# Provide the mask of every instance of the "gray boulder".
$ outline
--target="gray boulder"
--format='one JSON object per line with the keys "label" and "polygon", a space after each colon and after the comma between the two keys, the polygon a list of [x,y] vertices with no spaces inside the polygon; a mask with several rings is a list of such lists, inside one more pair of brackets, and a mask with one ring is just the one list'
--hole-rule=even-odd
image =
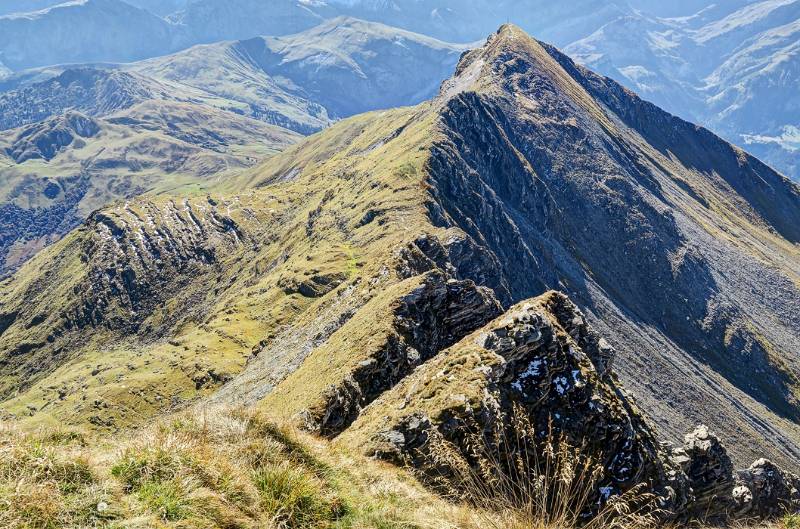
{"label": "gray boulder", "polygon": [[735,481],[735,485],[732,491],[733,508],[736,516],[761,519],[777,517],[788,512],[797,512],[800,508],[800,478],[781,469],[768,460],[762,458],[753,463],[748,469],[738,472]]}

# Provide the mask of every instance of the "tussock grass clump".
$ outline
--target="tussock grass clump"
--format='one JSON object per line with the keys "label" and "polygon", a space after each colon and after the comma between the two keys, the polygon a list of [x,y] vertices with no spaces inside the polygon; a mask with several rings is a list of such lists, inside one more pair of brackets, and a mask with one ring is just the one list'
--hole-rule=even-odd
{"label": "tussock grass clump", "polygon": [[4,444],[0,449],[0,480],[9,481],[19,476],[23,476],[30,481],[43,484],[48,483],[56,485],[62,492],[67,493],[73,492],[94,482],[94,476],[87,460],[82,456],[69,456],[58,450],[48,442],[27,436],[18,438],[17,442]]}
{"label": "tussock grass clump", "polygon": [[190,495],[191,485],[179,479],[173,479],[166,481],[149,481],[143,484],[137,491],[138,496],[145,506],[165,521],[175,521],[184,520],[194,516],[197,511]]}
{"label": "tussock grass clump", "polygon": [[635,487],[621,494],[602,493],[603,464],[583,447],[573,445],[562,435],[556,434],[551,424],[544,440],[540,438],[524,411],[515,406],[509,427],[500,423],[488,432],[474,428],[459,447],[435,431],[431,445],[431,454],[441,474],[434,477],[437,486],[452,497],[463,499],[482,514],[482,527],[501,529],[565,529],[578,527],[592,529],[647,529],[656,527],[659,519],[655,496],[647,492],[644,487]]}
{"label": "tussock grass clump", "polygon": [[249,521],[259,518],[256,502],[257,492],[248,478],[246,461],[239,461],[234,450],[246,432],[246,427],[235,421],[226,421],[212,424],[208,417],[183,417],[170,423],[161,425],[143,439],[124,450],[110,469],[111,475],[118,480],[125,493],[132,495],[138,503],[139,509],[165,522],[187,522],[189,526],[206,527],[246,527]]}
{"label": "tussock grass clump", "polygon": [[64,504],[57,488],[53,483],[37,483],[21,479],[14,483],[6,484],[0,493],[0,526],[12,528],[51,529],[61,527]]}
{"label": "tussock grass clump", "polygon": [[253,477],[259,496],[260,505],[265,512],[270,514],[280,526],[301,529],[323,527],[343,518],[349,512],[346,503],[336,494],[326,490],[325,484],[304,468],[285,463],[263,467],[255,471]]}
{"label": "tussock grass clump", "polygon": [[780,527],[787,529],[800,529],[800,514],[788,514],[781,519],[780,523]]}
{"label": "tussock grass clump", "polygon": [[42,529],[66,527],[72,524],[82,527],[90,527],[107,516],[97,510],[97,503],[91,503],[99,494],[100,487],[97,476],[90,461],[81,450],[82,438],[80,434],[57,430],[46,430],[31,434],[21,432],[11,428],[1,428],[0,433],[0,527],[15,529],[19,528]]}

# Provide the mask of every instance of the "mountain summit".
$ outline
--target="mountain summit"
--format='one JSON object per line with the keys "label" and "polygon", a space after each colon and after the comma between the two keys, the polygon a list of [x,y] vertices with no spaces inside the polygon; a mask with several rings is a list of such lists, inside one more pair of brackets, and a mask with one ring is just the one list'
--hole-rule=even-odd
{"label": "mountain summit", "polygon": [[[0,287],[0,376],[4,411],[31,422],[88,421],[102,428],[119,428],[199,396],[227,404],[256,404],[320,434],[363,442],[388,434],[379,421],[391,415],[406,424],[447,426],[433,410],[489,409],[480,387],[501,407],[530,398],[527,384],[547,369],[548,397],[565,410],[589,410],[587,386],[616,411],[609,432],[644,421],[616,380],[610,365],[663,433],[675,440],[704,421],[725,439],[737,464],[763,456],[792,466],[800,453],[797,351],[800,347],[800,189],[781,175],[708,131],[667,114],[613,82],[579,66],[553,48],[507,24],[480,49],[466,53],[436,98],[415,107],[369,113],[341,121],[219,187],[209,196],[139,198],[94,212],[84,226],[25,265]],[[662,475],[651,433],[641,433],[634,457],[650,475]],[[535,365],[540,345],[559,363]],[[506,320],[496,318],[513,306]]]}
{"label": "mountain summit", "polygon": [[[496,258],[500,272],[491,286],[505,303],[520,300],[550,288],[565,290],[590,313],[590,319],[620,350],[619,368],[626,383],[668,431],[690,426],[685,421],[703,419],[738,440],[749,428],[762,429],[755,437],[792,439],[797,408],[793,352],[797,345],[797,287],[800,196],[797,186],[752,157],[705,130],[671,116],[614,83],[579,66],[553,48],[528,37],[518,27],[504,26],[484,47],[464,57],[453,80],[445,83],[439,102],[443,140],[433,146],[429,163],[432,193],[437,198],[432,217],[444,225],[458,226]],[[766,411],[771,417],[767,423],[754,419]],[[726,418],[713,421],[707,412]],[[695,402],[704,402],[703,411],[696,409]]]}

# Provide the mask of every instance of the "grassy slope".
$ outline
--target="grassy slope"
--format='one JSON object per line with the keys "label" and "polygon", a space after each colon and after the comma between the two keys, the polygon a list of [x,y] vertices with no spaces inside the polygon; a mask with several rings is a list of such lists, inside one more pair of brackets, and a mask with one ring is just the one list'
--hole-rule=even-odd
{"label": "grassy slope", "polygon": [[169,417],[127,438],[107,438],[61,428],[24,433],[7,424],[0,428],[0,524],[7,529],[54,528],[217,528],[351,528],[355,529],[478,528],[487,517],[447,503],[426,491],[409,474],[277,425],[260,416],[233,410],[212,409]]}
{"label": "grassy slope", "polygon": [[[6,356],[20,343],[42,344],[24,364],[4,368],[5,411],[32,424],[62,421],[77,425],[89,420],[100,426],[119,427],[136,423],[197,396],[207,394],[241,370],[254,347],[325,302],[325,298],[304,295],[297,290],[314,277],[328,277],[342,284],[331,296],[351,285],[367,284],[364,279],[377,276],[393,249],[424,224],[420,175],[426,157],[418,142],[427,138],[428,121],[422,120],[400,140],[382,145],[375,138],[388,138],[421,109],[400,110],[354,118],[310,139],[300,153],[292,149],[245,176],[256,189],[242,193],[231,193],[241,183],[233,181],[222,183],[220,194],[229,186],[227,199],[216,198],[217,210],[230,212],[249,242],[224,249],[211,271],[201,268],[191,274],[184,289],[159,301],[159,309],[139,322],[136,334],[102,325],[80,331],[66,331],[61,316],[82,302],[69,292],[92,290],[89,271],[81,259],[85,245],[98,238],[96,225],[83,228],[42,253],[5,284],[0,295],[0,313],[25,304],[17,320],[2,336],[0,348]],[[168,209],[169,199],[153,197],[106,209],[110,215],[132,228],[138,219]],[[111,305],[105,313],[124,322],[133,318],[127,307]],[[379,220],[360,226],[368,211],[379,211]],[[197,210],[204,207],[205,199],[197,195],[188,202]],[[49,315],[44,322],[30,327],[31,318],[40,313]],[[56,296],[43,283],[45,277],[63,292]],[[296,167],[304,168],[293,180],[280,181]],[[216,380],[197,382],[210,372]],[[154,229],[141,222],[142,231],[149,234]],[[58,336],[48,344],[47,335]]]}
{"label": "grassy slope", "polygon": [[[101,129],[98,135],[87,139],[77,138],[51,160],[33,159],[20,164],[0,153],[0,203],[15,205],[33,214],[61,207],[65,216],[74,216],[76,222],[87,217],[91,212],[117,200],[143,194],[198,194],[230,175],[260,162],[298,140],[298,134],[245,117],[192,104],[163,101],[149,101],[97,121]],[[53,226],[49,232],[21,233],[0,258],[0,268],[14,269],[44,244],[58,238],[72,224]],[[0,132],[0,152],[15,143],[23,133],[24,128]],[[45,190],[54,186],[60,191],[54,195],[45,194]]]}

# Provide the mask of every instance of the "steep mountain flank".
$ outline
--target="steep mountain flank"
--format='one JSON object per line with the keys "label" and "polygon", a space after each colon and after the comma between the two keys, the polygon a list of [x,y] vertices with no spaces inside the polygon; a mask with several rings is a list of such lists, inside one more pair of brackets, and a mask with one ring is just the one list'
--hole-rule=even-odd
{"label": "steep mountain flank", "polygon": [[[688,421],[704,419],[730,438],[750,435],[783,438],[781,449],[793,454],[795,428],[789,420],[797,418],[795,358],[799,324],[792,308],[798,304],[798,188],[753,158],[703,130],[664,113],[610,81],[577,66],[555,50],[528,39],[518,30],[507,26],[487,47],[464,58],[454,79],[445,86],[442,120],[447,139],[437,143],[432,152],[430,174],[435,201],[431,206],[432,217],[445,225],[458,225],[498,257],[502,272],[501,283],[492,286],[506,303],[536,295],[546,286],[567,291],[620,351],[622,377],[666,431],[689,430]],[[693,399],[702,399],[704,410],[694,410]],[[716,419],[704,415],[713,408]]]}
{"label": "steep mountain flank", "polygon": [[353,16],[378,21],[447,40],[468,42],[482,38],[501,24],[511,20],[533,33],[553,42],[568,43],[588,34],[615,18],[631,11],[626,2],[602,0],[575,0],[567,4],[554,4],[545,0],[472,0],[468,1],[444,0],[346,0],[337,3],[348,4],[342,9]]}
{"label": "steep mountain flank", "polygon": [[[424,412],[433,419],[447,402],[419,400],[407,388],[426,381],[460,358],[482,358],[458,394],[471,395],[495,380],[485,367],[505,373],[500,400],[538,391],[529,349],[507,349],[495,317],[504,309],[553,289],[566,293],[585,314],[580,316],[560,294],[542,298],[535,325],[565,338],[548,341],[566,373],[567,365],[608,401],[630,409],[603,421],[639,423],[641,416],[616,383],[608,383],[604,357],[617,350],[616,370],[663,435],[677,441],[703,421],[719,434],[740,468],[763,456],[790,467],[799,452],[797,363],[800,293],[800,190],[791,182],[709,132],[665,113],[614,83],[587,70],[513,26],[504,26],[482,49],[467,53],[436,99],[416,107],[366,114],[340,122],[219,186],[206,198],[138,200],[96,213],[88,224],[26,265],[0,289],[0,354],[7,412],[34,423],[56,419],[118,427],[204,394],[221,403],[254,404],[324,435],[371,441],[382,401],[403,409],[387,419]],[[662,484],[664,455],[653,456],[652,428],[643,424],[635,429],[647,475]],[[474,350],[474,333],[480,329],[498,338]],[[554,395],[553,405],[528,412],[546,414],[563,405]],[[449,396],[462,377],[455,377],[442,387]],[[582,353],[565,360],[573,339]],[[79,387],[89,396],[83,402],[72,394]],[[526,326],[521,338],[537,334]]]}
{"label": "steep mountain flank", "polygon": [[[667,6],[656,6],[649,2],[631,2],[643,12],[628,13],[609,22],[594,32],[564,46],[566,52],[584,65],[617,79],[647,99],[690,120],[702,123],[729,140],[750,150],[775,168],[796,179],[799,156],[797,122],[798,29],[800,25],[800,4],[797,0],[777,1],[762,0],[750,1],[732,0],[724,3],[692,2],[687,4],[672,2]],[[660,13],[672,13],[675,18],[659,18]]]}
{"label": "steep mountain flank", "polygon": [[371,110],[416,104],[435,95],[442,80],[451,75],[460,55],[468,46],[449,43],[384,25],[339,16],[303,32],[281,37],[255,37],[244,40],[196,46],[180,52],[129,64],[55,66],[22,72],[4,81],[0,88],[0,130],[43,120],[68,110],[76,110],[98,117],[153,99],[196,103],[247,116],[305,134],[317,131],[336,120]]}
{"label": "steep mountain flank", "polygon": [[184,9],[172,15],[170,19],[183,29],[187,39],[194,43],[204,43],[254,37],[258,35],[283,35],[303,31],[317,25],[326,19],[334,17],[339,12],[325,1],[272,0],[266,5],[258,0],[229,0],[222,2],[215,0],[197,0],[187,4]]}
{"label": "steep mountain flank", "polygon": [[383,25],[340,16],[303,32],[281,37],[257,37],[245,40],[200,46],[172,55],[141,62],[125,69],[166,82],[175,82],[223,99],[244,114],[303,133],[318,131],[332,121],[371,110],[416,104],[435,95],[441,80],[451,76],[460,54],[468,48]]}

